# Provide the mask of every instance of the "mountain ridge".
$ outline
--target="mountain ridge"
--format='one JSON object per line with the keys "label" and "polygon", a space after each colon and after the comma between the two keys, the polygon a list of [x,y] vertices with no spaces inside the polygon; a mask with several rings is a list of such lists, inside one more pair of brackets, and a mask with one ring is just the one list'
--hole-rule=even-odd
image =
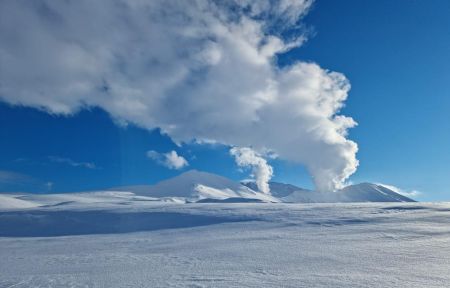
{"label": "mountain ridge", "polygon": [[147,205],[151,203],[170,203],[174,204],[197,203],[351,203],[374,202],[417,202],[412,199],[399,194],[380,184],[364,183],[348,186],[336,192],[317,192],[292,185],[276,182],[269,182],[272,190],[271,195],[256,191],[256,184],[248,181],[240,183],[216,174],[192,170],[169,179],[164,180],[154,185],[141,185],[117,187],[105,190],[66,193],[36,194],[24,193],[0,193],[0,210],[19,209],[30,209],[47,207],[53,209],[59,209],[65,207],[96,207],[100,205],[111,207],[134,205]]}
{"label": "mountain ridge", "polygon": [[299,187],[292,184],[282,183],[273,181],[269,183],[271,195],[259,192],[255,182],[249,181],[236,182],[230,179],[216,174],[195,170],[190,170],[175,177],[161,181],[153,185],[144,185],[117,187],[113,188],[114,190],[125,191],[129,191],[142,196],[161,198],[172,197],[185,199],[188,202],[221,202],[227,199],[232,198],[234,202],[239,202],[239,198],[244,202],[248,202],[250,198],[265,202],[306,203],[339,203],[362,202],[416,202],[414,200],[399,194],[386,187],[379,184],[367,183],[363,183],[347,186],[342,189],[335,192],[319,192]]}

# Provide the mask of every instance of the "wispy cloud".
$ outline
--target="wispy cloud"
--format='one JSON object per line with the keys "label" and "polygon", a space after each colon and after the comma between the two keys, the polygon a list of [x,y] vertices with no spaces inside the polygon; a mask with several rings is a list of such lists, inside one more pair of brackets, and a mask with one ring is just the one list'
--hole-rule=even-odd
{"label": "wispy cloud", "polygon": [[24,174],[12,171],[2,170],[0,170],[0,183],[12,184],[19,183],[26,183],[31,182],[34,180],[31,176]]}
{"label": "wispy cloud", "polygon": [[74,167],[81,167],[89,169],[95,169],[98,167],[92,162],[78,162],[73,160],[69,158],[62,157],[56,156],[48,156],[49,161],[56,163],[65,164]]}
{"label": "wispy cloud", "polygon": [[406,197],[416,197],[421,195],[422,193],[421,191],[415,190],[406,191],[402,189],[395,186],[381,183],[377,183],[377,185],[380,185],[385,187],[397,193]]}
{"label": "wispy cloud", "polygon": [[50,191],[53,189],[54,183],[50,181],[45,182],[40,179],[34,177],[26,174],[13,171],[5,170],[0,170],[0,189],[3,191],[13,192],[14,191],[30,191],[35,192]]}
{"label": "wispy cloud", "polygon": [[146,154],[149,158],[155,161],[159,164],[164,166],[170,169],[174,169],[178,170],[189,165],[188,161],[183,157],[177,154],[177,152],[173,150],[169,152],[165,153],[160,153],[156,151],[152,150],[148,150]]}

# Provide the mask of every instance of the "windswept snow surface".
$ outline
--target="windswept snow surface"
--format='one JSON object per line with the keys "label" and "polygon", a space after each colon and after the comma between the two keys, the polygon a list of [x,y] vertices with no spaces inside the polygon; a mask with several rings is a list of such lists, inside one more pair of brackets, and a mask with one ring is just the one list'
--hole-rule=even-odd
{"label": "windswept snow surface", "polygon": [[[200,203],[180,204],[156,201],[152,198],[124,192],[105,193],[93,192],[68,195],[44,195],[38,196],[2,195],[13,207],[1,207],[0,215],[0,287],[401,287],[450,287],[450,204],[414,203],[303,204],[259,203]],[[11,198],[31,204],[23,206]]]}

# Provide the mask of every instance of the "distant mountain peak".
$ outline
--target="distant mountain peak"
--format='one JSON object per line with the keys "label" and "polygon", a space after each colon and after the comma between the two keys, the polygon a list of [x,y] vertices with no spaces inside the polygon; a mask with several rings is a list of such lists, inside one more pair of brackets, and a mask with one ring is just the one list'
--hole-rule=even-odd
{"label": "distant mountain peak", "polygon": [[250,188],[232,180],[216,174],[200,171],[193,169],[180,174],[172,178],[161,181],[151,186],[139,186],[139,189],[133,191],[133,187],[124,187],[130,191],[140,194],[141,195],[160,198],[174,197],[184,199],[189,202],[196,202],[201,200],[206,203],[208,199],[223,200],[229,198],[233,198],[236,203],[240,197],[245,203],[250,199],[256,199],[262,202],[280,202],[278,199],[270,195],[255,191]]}
{"label": "distant mountain peak", "polygon": [[[279,198],[284,202],[303,203],[324,203],[347,202],[414,202],[414,200],[399,194],[382,185],[366,182],[347,186],[342,189],[335,192],[319,192],[301,188],[291,184],[275,182],[270,182],[269,185],[272,196]],[[257,189],[255,182],[240,182],[244,185],[252,189]]]}

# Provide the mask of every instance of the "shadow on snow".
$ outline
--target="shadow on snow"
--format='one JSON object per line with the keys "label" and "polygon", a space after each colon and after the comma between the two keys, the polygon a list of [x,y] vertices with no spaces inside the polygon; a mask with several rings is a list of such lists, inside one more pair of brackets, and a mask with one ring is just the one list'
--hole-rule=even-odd
{"label": "shadow on snow", "polygon": [[239,222],[256,220],[258,219],[242,218],[222,217],[202,215],[196,215],[184,213],[158,212],[145,212],[115,213],[107,211],[21,211],[17,212],[0,212],[0,237],[43,237],[77,235],[100,234],[123,233],[179,228],[185,228],[209,225],[230,222]]}

